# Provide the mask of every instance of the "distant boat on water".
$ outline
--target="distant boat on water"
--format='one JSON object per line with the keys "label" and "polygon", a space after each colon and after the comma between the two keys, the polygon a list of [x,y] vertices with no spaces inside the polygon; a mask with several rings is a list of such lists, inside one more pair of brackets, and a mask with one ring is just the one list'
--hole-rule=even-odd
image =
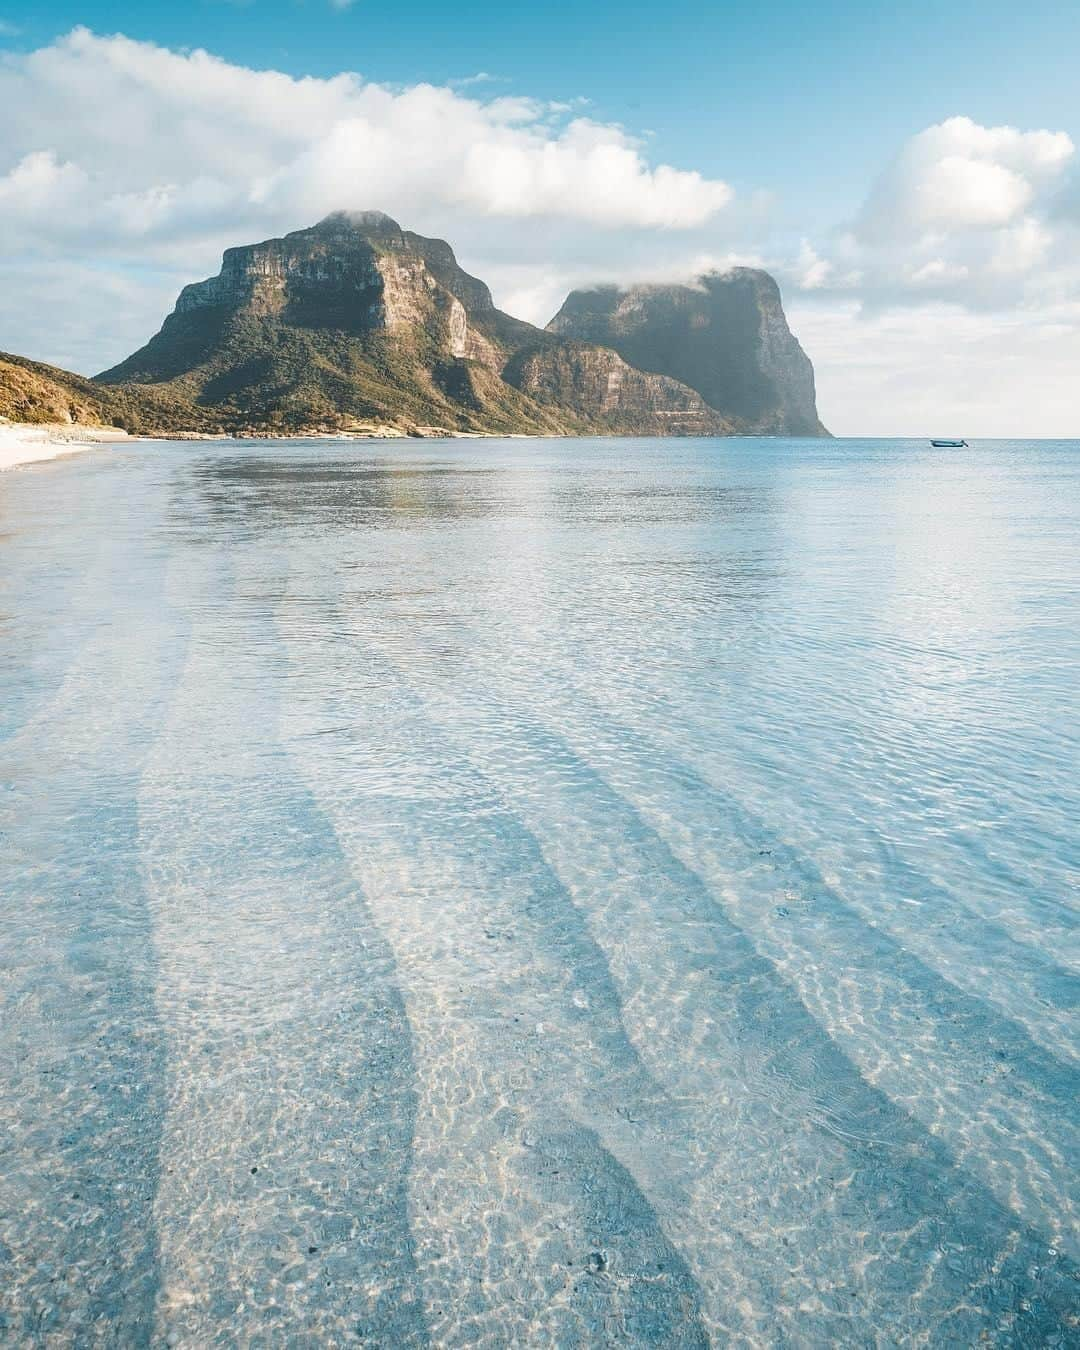
{"label": "distant boat on water", "polygon": [[966,447],[968,443],[963,439],[931,439],[930,443],[932,447],[943,448],[959,448]]}

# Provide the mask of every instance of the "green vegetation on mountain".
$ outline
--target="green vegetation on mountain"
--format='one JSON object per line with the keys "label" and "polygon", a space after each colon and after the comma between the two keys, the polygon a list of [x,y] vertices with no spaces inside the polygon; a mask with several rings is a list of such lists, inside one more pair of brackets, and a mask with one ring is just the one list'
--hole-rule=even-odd
{"label": "green vegetation on mountain", "polygon": [[813,407],[813,369],[786,325],[775,283],[762,272],[703,278],[699,286],[574,292],[546,332],[497,310],[485,284],[460,268],[448,243],[412,234],[381,213],[338,213],[311,228],[225,253],[219,275],[186,287],[158,333],[139,351],[91,381],[14,357],[0,371],[0,414],[16,419],[111,423],[135,432],[297,434],[315,432],[723,435],[742,431],[825,435]]}
{"label": "green vegetation on mountain", "polygon": [[632,366],[676,379],[697,392],[711,408],[723,411],[737,429],[748,433],[807,436],[828,435],[817,416],[813,367],[788,326],[775,280],[762,270],[739,267],[728,272],[704,274],[694,285],[640,285],[626,289],[610,286],[572,292],[548,328],[553,334],[612,347]]}
{"label": "green vegetation on mountain", "polygon": [[170,388],[143,388],[129,384],[108,386],[50,365],[9,353],[0,353],[0,418],[17,423],[114,427],[136,434],[177,434],[190,430],[204,429],[201,423],[194,425],[191,407]]}
{"label": "green vegetation on mountain", "polygon": [[669,378],[635,369],[610,348],[582,342],[565,341],[527,346],[511,357],[502,376],[538,404],[577,418],[581,426],[600,433],[616,434],[625,429],[628,409],[633,409],[634,430],[639,434],[668,436],[679,435],[719,435],[731,433],[732,425],[689,387]]}
{"label": "green vegetation on mountain", "polygon": [[500,377],[508,346],[522,331],[550,342],[543,334],[495,310],[486,287],[457,267],[448,245],[407,234],[385,216],[338,214],[310,229],[255,246],[228,250],[220,276],[187,288],[161,330],[143,349],[97,379],[105,387],[136,386],[185,406],[193,429],[362,430],[382,426],[410,432],[427,430],[560,433],[578,430],[579,419],[540,407]]}
{"label": "green vegetation on mountain", "polygon": [[0,417],[13,422],[40,424],[77,424],[89,426],[118,425],[117,419],[130,412],[128,399],[123,391],[103,390],[90,381],[54,367],[6,353],[0,353]]}

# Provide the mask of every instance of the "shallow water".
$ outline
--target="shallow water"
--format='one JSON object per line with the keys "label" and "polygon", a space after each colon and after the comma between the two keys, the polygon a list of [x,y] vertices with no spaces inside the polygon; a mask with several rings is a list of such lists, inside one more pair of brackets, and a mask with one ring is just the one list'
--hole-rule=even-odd
{"label": "shallow water", "polygon": [[1078,1345],[1077,1170],[1080,749],[1080,443],[990,442],[938,452],[920,443],[732,441],[180,444],[114,448],[0,477],[0,1343],[38,1345]]}

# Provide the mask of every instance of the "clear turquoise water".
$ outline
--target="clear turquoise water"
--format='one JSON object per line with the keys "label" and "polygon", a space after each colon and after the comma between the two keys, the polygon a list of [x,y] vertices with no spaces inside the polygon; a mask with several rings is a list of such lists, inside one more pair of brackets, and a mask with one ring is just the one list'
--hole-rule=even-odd
{"label": "clear turquoise water", "polygon": [[1080,444],[991,442],[952,452],[896,441],[495,442],[226,444],[113,448],[0,476],[0,1342],[52,1346],[1078,1345],[1077,881],[1080,876]]}

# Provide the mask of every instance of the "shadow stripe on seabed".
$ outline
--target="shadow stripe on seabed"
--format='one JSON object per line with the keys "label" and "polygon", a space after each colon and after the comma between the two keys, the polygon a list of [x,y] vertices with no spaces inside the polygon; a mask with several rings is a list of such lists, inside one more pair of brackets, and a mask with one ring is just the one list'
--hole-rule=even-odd
{"label": "shadow stripe on seabed", "polygon": [[192,651],[140,787],[140,843],[159,952],[158,1007],[169,1056],[170,1084],[162,1140],[164,1164],[157,1200],[162,1269],[159,1326],[171,1343],[193,1346],[271,1341],[336,1344],[357,1340],[402,1347],[428,1344],[405,1196],[415,1118],[415,1077],[410,1035],[391,953],[371,920],[369,908],[312,796],[296,780],[272,731],[279,714],[282,659],[259,625],[259,602],[243,595],[246,561],[242,544],[229,554],[206,547],[190,557],[176,605],[191,608]]}
{"label": "shadow stripe on seabed", "polygon": [[[1010,1101],[1013,1115],[1000,1121],[1000,1127],[1012,1132],[1022,1121],[1037,1162],[1009,1181],[996,1178],[1000,1197],[1008,1204],[1013,1189],[1036,1196],[1042,1224],[1059,1239],[1074,1245],[1076,1237],[1067,1190],[1076,1150],[1073,1103],[1080,1090],[1080,1074],[1075,1065],[1054,1055],[994,1005],[958,987],[906,948],[890,931],[869,922],[828,884],[817,868],[790,846],[779,844],[765,823],[674,755],[670,747],[660,750],[646,733],[600,706],[580,681],[565,676],[553,679],[548,668],[528,672],[528,683],[515,697],[515,707],[534,694],[537,680],[558,691],[563,727],[577,722],[586,741],[603,737],[609,789],[611,775],[633,782],[645,816],[687,867],[732,880],[766,882],[772,896],[784,884],[791,895],[812,889],[814,904],[799,932],[812,922],[829,937],[828,950],[844,951],[848,962],[862,960],[868,974],[902,981],[909,994],[917,992],[925,1015],[918,1055],[927,1059],[943,1045],[958,1067],[969,1061],[973,1044],[985,1045],[985,1071],[969,1072],[966,1083],[955,1086],[962,1117],[972,1102]],[[748,914],[783,966],[806,961],[807,955],[795,942],[797,928],[772,912],[767,916]],[[494,678],[505,684],[509,661],[490,661],[486,670],[474,659],[468,662],[484,682],[485,696],[506,708],[487,688]],[[679,810],[656,823],[657,784],[667,782]],[[878,1056],[894,1044],[897,1028],[891,1021],[879,1034]],[[822,987],[814,994],[825,1010],[836,992]],[[558,741],[564,755],[581,760],[563,733]],[[1037,1097],[1045,1114],[1037,1122],[1030,1119],[1031,1101]],[[1006,1059],[1015,1081],[1000,1082],[1000,1061]],[[725,902],[729,908],[742,898],[729,884]],[[922,1071],[919,1059],[905,1066],[906,1077]],[[740,855],[750,866],[737,874],[733,860]],[[1057,1141],[1045,1137],[1046,1125],[1053,1122]],[[949,1126],[949,1119],[935,1122],[935,1133]],[[709,851],[702,853],[702,841],[710,841]]]}
{"label": "shadow stripe on seabed", "polygon": [[[1050,1029],[1062,1034],[1072,1026],[1078,995],[1078,978],[1056,943],[1045,938],[1048,905],[1027,906],[1032,922],[1040,921],[1043,949],[1036,948],[1030,935],[1017,936],[962,889],[950,892],[934,884],[896,851],[895,861],[914,893],[927,900],[948,897],[950,925],[937,933],[937,950],[924,945],[920,928],[903,926],[904,911],[873,915],[875,924],[886,927],[898,939],[914,945],[905,948],[911,952],[922,945],[927,965],[934,965],[934,958],[949,960],[948,982],[975,998],[994,1003],[991,993],[983,993],[966,975],[965,966],[986,960],[988,953],[1008,962],[1001,974],[1012,992],[1018,988],[1055,1014],[1034,1023],[1015,991],[1013,1007],[1001,1006],[996,1014],[1025,1025],[1025,1032],[1040,1043],[1045,1053],[1056,1054]],[[664,760],[701,761],[707,746],[716,759],[717,728],[692,713],[694,698],[679,699],[679,688],[670,678],[660,690],[646,675],[634,680],[617,670],[614,679],[609,655],[604,695],[622,706],[617,714],[624,733],[643,734],[663,749]],[[739,727],[745,738],[741,753],[728,751],[727,757],[738,773],[744,771],[746,758],[758,770],[757,782],[774,794],[792,781],[783,774],[779,755],[758,745],[753,736],[760,730],[754,722]],[[583,654],[570,647],[544,641],[539,677],[550,680],[553,669],[563,672],[562,680],[570,680],[575,696],[598,708],[597,697],[584,686],[577,672],[589,668]],[[522,665],[521,654],[490,643],[500,677]],[[698,770],[714,786],[723,771],[717,766],[711,775]],[[519,678],[527,683],[533,676],[529,668]],[[843,900],[858,909],[857,898]],[[1019,887],[1017,894],[1027,900],[1027,892]],[[766,831],[767,822],[754,822]],[[612,716],[607,702],[602,711]],[[1000,885],[1002,868],[995,871]]]}
{"label": "shadow stripe on seabed", "polygon": [[[642,1228],[648,1237],[647,1210],[632,1202],[632,1187],[595,1140],[590,1145],[588,1132],[571,1125],[572,1149],[564,1137],[566,1122],[546,1121],[545,1134],[524,1147],[516,1165],[542,1186],[551,1189],[553,1177],[580,1172],[582,1184],[574,1190],[574,1196],[592,1196],[592,1200],[572,1203],[578,1228],[599,1208],[605,1217],[605,1226],[620,1214],[635,1213],[632,1241],[638,1241]],[[641,1310],[654,1330],[664,1318],[670,1323],[671,1336],[665,1331],[659,1343],[700,1345],[692,1289],[679,1258],[658,1234],[651,1253],[663,1255],[667,1282],[676,1296],[673,1300],[655,1294]],[[625,1293],[625,1271],[605,1272],[605,1279],[577,1280],[581,1306],[613,1310],[621,1317],[635,1308],[635,1292]],[[459,1288],[460,1282],[452,1282],[448,1289],[449,1299],[443,1300],[445,1310],[468,1317],[478,1301],[483,1302],[486,1291]],[[514,1340],[510,1328],[522,1300],[513,1298],[504,1310],[509,1316],[492,1323],[493,1343],[504,1344]],[[488,1238],[485,1222],[476,1223],[470,1237],[482,1244]],[[482,1216],[498,1225],[505,1218],[497,1212]],[[435,1176],[438,1193],[445,1188],[445,1177]],[[552,1172],[550,1162],[553,1153],[559,1155],[559,1166]],[[474,1160],[467,1152],[460,1155],[466,1167]],[[552,1305],[548,1312],[557,1316],[560,1310]],[[301,691],[288,701],[299,701]],[[257,539],[257,531],[247,537]],[[439,1271],[429,1272],[438,1279]]]}
{"label": "shadow stripe on seabed", "polygon": [[160,1174],[160,1128],[164,1101],[165,1055],[154,999],[156,964],[147,902],[138,867],[136,793],[142,761],[186,648],[186,625],[161,605],[162,573],[143,567],[137,608],[129,623],[115,623],[84,645],[52,700],[0,748],[7,788],[3,805],[2,970],[5,1010],[2,1026],[4,1145],[0,1161],[0,1338],[23,1344],[151,1344],[160,1273],[153,1204]]}
{"label": "shadow stripe on seabed", "polygon": [[[139,545],[149,536],[155,522],[141,517],[133,530],[129,520],[117,522],[116,475],[129,472],[131,467],[95,458],[48,461],[26,472],[0,474],[0,551],[5,562],[0,590],[0,632],[7,650],[32,663],[19,670],[19,685],[7,678],[0,708],[0,749],[28,723],[47,717],[50,703],[58,697],[68,674],[89,658],[103,626],[114,620],[116,591],[126,585],[139,586],[147,557]],[[56,522],[73,516],[94,523],[87,529],[57,529]]]}
{"label": "shadow stripe on seabed", "polygon": [[[820,934],[826,950],[845,954],[840,986],[871,989],[875,978],[898,1009],[918,1003],[922,1022],[901,1027],[886,1005],[858,1008],[864,1039],[869,1016],[878,1018],[873,1055],[859,1049],[857,1035],[851,1047],[874,1072],[880,1086],[889,1080],[884,1068],[894,1049],[897,1033],[919,1037],[908,1045],[915,1057],[894,1064],[902,1079],[922,1078],[934,1132],[948,1140],[955,1126],[985,1119],[985,1162],[977,1145],[965,1140],[968,1166],[980,1172],[1004,1203],[1075,1250],[1076,1232],[1069,1177],[1075,1176],[1076,1130],[1072,1103],[1080,1078],[1073,1063],[1059,1059],[993,1006],[960,989],[901,946],[890,932],[866,921],[846,904],[809,860],[774,839],[765,824],[684,764],[653,752],[645,778],[636,791],[645,814],[679,857],[713,886],[783,969],[789,970],[844,1035],[845,991],[817,978],[805,934]],[[650,743],[636,731],[596,710],[589,725],[594,730],[603,721],[610,737],[609,774],[634,782],[629,745],[648,753]],[[748,876],[791,905],[791,921],[784,907],[741,913],[741,884]],[[656,787],[665,780],[679,789],[678,811],[657,822]],[[1020,1133],[1029,1147],[1023,1163],[998,1151],[1004,1138]],[[966,1072],[955,1084],[926,1067],[936,1059]],[[943,1115],[935,1091],[949,1087],[955,1109]],[[737,873],[731,859],[741,853],[750,867]],[[733,820],[731,828],[717,828],[717,820]],[[999,1073],[1004,1063],[1009,1075],[1003,1082]]]}
{"label": "shadow stripe on seabed", "polygon": [[[1075,1272],[1068,1260],[1052,1258],[1049,1270],[1040,1266],[1046,1243],[998,1204],[941,1143],[898,1106],[866,1082],[843,1052],[824,1034],[767,959],[756,952],[746,935],[724,916],[699,878],[682,863],[630,804],[561,740],[525,716],[512,717],[503,710],[504,722],[528,727],[528,736],[503,745],[512,761],[526,743],[546,735],[549,752],[572,764],[571,780],[589,780],[589,797],[604,799],[607,820],[622,820],[621,833],[651,839],[654,867],[659,853],[663,870],[679,877],[682,888],[710,910],[712,926],[746,949],[736,982],[746,990],[743,1026],[753,1030],[754,1002],[774,1003],[779,996],[789,1027],[792,1021],[791,1004],[812,1023],[800,1037],[819,1066],[832,1067],[832,1081],[846,1081],[845,1116],[871,1139],[886,1136],[895,1147],[906,1142],[917,1157],[894,1169],[898,1192],[913,1218],[918,1215],[937,1223],[944,1246],[983,1247],[990,1238],[998,1249],[985,1278],[954,1258],[943,1258],[932,1271],[933,1260],[923,1274],[939,1283],[938,1331],[942,1330],[953,1306],[967,1295],[981,1296],[986,1306],[982,1322],[971,1308],[971,1330],[986,1329],[986,1316],[1013,1318],[1013,1289],[1027,1290],[1033,1299],[1020,1299],[1019,1314],[1009,1332],[1022,1337],[1066,1325]],[[788,1069],[779,1068],[780,1077],[795,1080],[806,1071],[798,1053],[788,1054]],[[1055,1305],[1048,1322],[1042,1319],[1040,1292]],[[874,1216],[881,1195],[867,1192],[867,1214]],[[763,973],[774,987],[770,994],[754,988]],[[925,972],[933,986],[943,983],[931,972]],[[945,1334],[963,1334],[958,1325]],[[1027,1273],[1032,1264],[1038,1275]]]}
{"label": "shadow stripe on seabed", "polygon": [[[355,719],[342,683],[332,695],[319,692],[333,672],[309,627],[299,637],[286,612],[279,622],[284,644],[296,657],[297,686],[289,700],[292,754],[330,817],[376,908],[378,922],[394,947],[420,1052],[421,1125],[412,1181],[425,1300],[438,1344],[594,1344],[627,1337],[642,1344],[706,1345],[695,1284],[683,1258],[667,1238],[633,1172],[614,1157],[589,1120],[606,1109],[584,1105],[588,1095],[640,1100],[644,1111],[658,1095],[621,1028],[618,1002],[604,962],[559,883],[543,866],[530,835],[508,824],[485,795],[447,802],[443,765],[393,733],[391,720],[362,686],[363,710],[387,738],[384,756],[377,736],[365,745],[368,756],[397,764],[368,795],[351,787],[341,741],[319,723]],[[320,690],[304,690],[308,670],[317,670]],[[573,993],[584,988],[591,996],[577,1007]]]}
{"label": "shadow stripe on seabed", "polygon": [[[800,933],[823,933],[829,950],[844,952],[848,982],[857,968],[919,996],[927,1031],[911,1048],[922,1059],[945,1056],[956,1066],[968,1064],[967,1080],[952,1087],[956,1104],[968,1111],[978,1103],[991,1131],[1022,1132],[1033,1152],[1023,1173],[1009,1173],[1011,1180],[996,1179],[1003,1201],[1029,1207],[1024,1217],[1076,1250],[1077,1235],[1069,1185],[1078,1161],[1074,1104],[1080,1094],[1080,1070],[1071,1059],[1057,1057],[996,1005],[962,989],[910,951],[890,929],[869,921],[837,892],[811,860],[775,838],[766,823],[684,761],[662,752],[640,730],[601,710],[587,694],[577,688],[577,702],[591,704],[590,729],[603,727],[609,739],[610,772],[616,775],[647,755],[649,791],[662,781],[676,784],[680,811],[655,828],[670,841],[670,847],[700,873],[726,873],[731,879],[726,900],[732,906],[747,875],[791,898],[793,921],[773,907],[754,918],[755,928],[793,970],[809,959]],[[878,1053],[893,1044],[899,1029],[894,1018],[878,1028]],[[816,987],[820,1002],[841,1008],[839,997],[819,981]],[[750,867],[737,875],[730,858],[740,850]],[[918,1059],[903,1066],[904,1076],[927,1072]],[[948,1119],[934,1125],[939,1134],[950,1125]],[[1038,1220],[1030,1209],[1032,1202],[1042,1213]],[[886,1019],[886,1010],[869,1010]],[[907,1033],[919,1034],[909,1021]],[[986,1140],[991,1147],[1003,1136]]]}
{"label": "shadow stripe on seabed", "polygon": [[[763,785],[774,800],[795,779],[775,722],[807,708],[818,731],[828,723],[828,738],[814,737],[818,750],[829,750],[819,767],[825,775],[866,759],[876,746],[886,783],[900,761],[916,773],[918,741],[898,732],[896,710],[869,702],[850,661],[836,658],[837,633],[832,629],[805,654],[818,661],[831,655],[832,665],[810,677],[811,699],[799,687],[798,672],[807,668],[792,655],[790,624],[799,622],[793,610],[774,616],[782,626],[770,631],[768,673],[757,697],[754,682],[762,676],[759,660],[745,661],[749,651],[765,656],[752,642],[754,619],[741,611],[678,613],[681,623],[672,629],[667,613],[657,616],[659,643],[645,639],[634,625],[599,624],[598,617],[611,610],[607,597],[593,593],[610,571],[598,556],[598,572],[589,579],[572,579],[575,603],[584,591],[583,615],[576,605],[564,625],[555,606],[537,600],[538,615],[526,634],[516,635],[507,617],[513,613],[512,596],[503,577],[496,582],[494,609],[490,600],[481,623],[473,625],[481,647],[520,667],[534,661],[543,675],[552,667],[579,675],[586,671],[593,689],[602,684],[604,697],[647,710],[650,721],[676,726],[703,750],[717,750],[735,765],[743,792],[747,768],[765,767],[771,779]],[[1058,945],[1045,937],[1057,918],[1033,891],[1030,875],[996,866],[996,880],[1011,879],[1018,908],[1030,919],[1030,929],[1015,936],[995,905],[982,903],[961,884],[952,895],[950,937],[964,930],[968,951],[983,951],[982,927],[1001,928],[1015,944],[1027,941],[1021,953],[1014,945],[1011,960],[1037,982],[1032,995],[1057,1000],[1057,993],[1036,971],[1061,953]],[[949,786],[968,802],[973,820],[986,816],[973,804],[986,795],[985,787],[973,793],[969,774]],[[964,839],[964,858],[951,852],[954,881],[979,847],[979,834]],[[693,713],[702,706],[703,691],[714,695],[707,708],[718,713],[721,725]],[[738,719],[731,724],[715,700],[728,694]],[[952,949],[959,954],[954,982],[963,985],[963,948],[953,941]],[[802,800],[813,796],[814,780],[802,772]],[[644,587],[651,579],[639,555],[639,576]],[[861,787],[857,778],[847,779],[848,793]],[[1067,992],[1059,1000],[1065,1004],[1064,1027],[1070,1006]],[[536,579],[528,565],[522,570],[525,581]],[[1058,743],[1058,765],[1069,748]],[[666,539],[657,550],[679,546]],[[738,752],[724,742],[737,737]],[[616,607],[614,618],[625,620],[625,612]],[[810,819],[809,836],[820,822]],[[853,743],[851,725],[859,731]]]}
{"label": "shadow stripe on seabed", "polygon": [[[1078,918],[1045,899],[1010,865],[998,862],[978,838],[964,840],[964,859],[976,859],[998,887],[1011,886],[1013,897],[1022,902],[1030,924],[1039,924],[1038,933],[1015,931],[1015,925],[1001,922],[970,894],[938,884],[880,835],[871,840],[883,865],[903,875],[903,881],[922,901],[947,900],[951,926],[939,939],[947,938],[952,961],[962,964],[966,960],[986,961],[988,954],[1007,959],[1008,969],[1001,974],[1058,1015],[1049,1023],[1059,1031],[1070,1026],[1079,997],[1075,965],[1061,944],[1069,938],[1074,955]],[[650,735],[665,740],[668,754],[700,756],[703,745],[716,745],[714,729],[692,718],[669,687],[661,694],[654,690],[649,707]],[[753,761],[768,784],[782,788],[786,781],[778,754],[755,748]],[[895,934],[900,913],[881,916]],[[963,988],[963,968],[949,979]],[[919,929],[908,929],[905,938],[919,940]],[[1016,1021],[1016,1012],[1003,1007],[1002,1014]],[[960,862],[954,855],[950,861],[954,871]],[[671,726],[679,727],[680,736],[672,735]],[[624,705],[632,700],[621,690]]]}

